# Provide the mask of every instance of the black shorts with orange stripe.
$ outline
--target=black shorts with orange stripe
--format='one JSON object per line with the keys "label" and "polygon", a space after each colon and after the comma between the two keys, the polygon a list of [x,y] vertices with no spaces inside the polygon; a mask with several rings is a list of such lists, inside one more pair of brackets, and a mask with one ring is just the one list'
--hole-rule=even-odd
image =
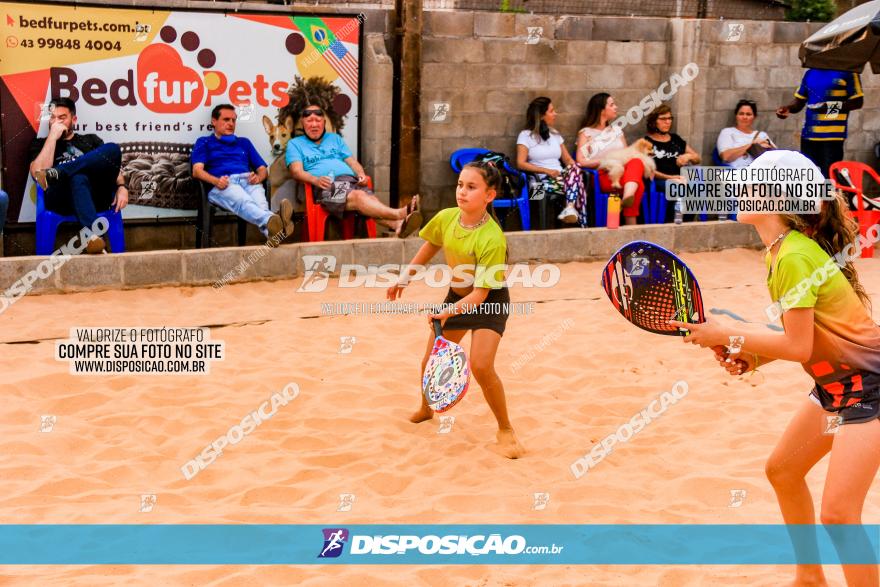
{"label": "black shorts with orange stripe", "polygon": [[848,376],[838,381],[822,385],[816,384],[810,395],[824,410],[836,414],[841,417],[841,424],[861,423],[880,418],[880,374],[865,372],[860,372]]}

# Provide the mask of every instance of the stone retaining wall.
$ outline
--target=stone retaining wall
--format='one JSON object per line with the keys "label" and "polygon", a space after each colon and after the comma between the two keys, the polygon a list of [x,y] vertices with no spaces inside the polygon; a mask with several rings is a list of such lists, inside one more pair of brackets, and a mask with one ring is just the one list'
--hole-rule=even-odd
{"label": "stone retaining wall", "polygon": [[[338,264],[353,263],[366,265],[401,264],[409,262],[424,241],[416,238],[402,240],[389,238],[285,245],[275,249],[260,247],[241,247],[198,250],[144,252],[92,256],[82,255],[74,257],[47,278],[34,281],[30,294],[36,294],[168,286],[210,286],[228,277],[228,284],[260,280],[291,279],[304,274],[303,257],[307,255],[334,255]],[[622,245],[635,240],[649,240],[676,252],[689,252],[760,246],[757,235],[752,227],[731,222],[707,222],[682,225],[643,225],[610,230],[602,228],[578,230],[573,229],[508,233],[509,263],[534,261],[559,263],[609,258]],[[29,272],[36,269],[46,258],[33,256],[0,259],[0,292],[5,291]],[[432,262],[443,262],[439,254]]]}

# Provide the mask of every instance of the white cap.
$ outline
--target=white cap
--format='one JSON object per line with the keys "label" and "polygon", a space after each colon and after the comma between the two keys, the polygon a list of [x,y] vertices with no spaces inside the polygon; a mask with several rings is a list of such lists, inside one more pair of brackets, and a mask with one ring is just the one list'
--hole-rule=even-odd
{"label": "white cap", "polygon": [[812,174],[807,174],[810,179],[809,183],[825,183],[825,178],[820,169],[808,158],[800,152],[787,150],[771,150],[762,154],[753,161],[748,167],[748,169],[778,169],[782,170],[786,169],[807,171],[812,169]]}

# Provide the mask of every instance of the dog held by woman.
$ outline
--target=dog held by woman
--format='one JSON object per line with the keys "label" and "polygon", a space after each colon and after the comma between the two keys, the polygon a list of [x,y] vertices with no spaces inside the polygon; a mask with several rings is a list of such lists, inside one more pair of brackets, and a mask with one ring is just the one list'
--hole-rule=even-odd
{"label": "dog held by woman", "polygon": [[653,158],[653,145],[647,140],[642,138],[625,148],[615,150],[599,156],[600,163],[599,168],[606,170],[612,185],[616,189],[621,189],[620,179],[623,175],[625,164],[630,160],[635,158],[641,160],[644,166],[644,178],[653,178],[656,168],[656,164]]}

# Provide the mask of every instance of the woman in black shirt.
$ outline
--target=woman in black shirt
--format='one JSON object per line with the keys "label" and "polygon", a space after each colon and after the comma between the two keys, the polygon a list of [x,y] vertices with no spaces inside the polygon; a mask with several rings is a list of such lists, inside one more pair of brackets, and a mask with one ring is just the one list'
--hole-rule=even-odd
{"label": "woman in black shirt", "polygon": [[[665,194],[666,181],[686,181],[681,174],[681,167],[688,164],[700,164],[700,157],[696,151],[689,146],[683,138],[676,134],[671,132],[673,117],[670,107],[664,104],[653,110],[647,117],[646,121],[648,133],[646,137],[654,146],[654,157],[657,167],[655,175],[655,184],[658,190]],[[671,222],[674,216],[674,202],[667,201],[664,222]]]}

